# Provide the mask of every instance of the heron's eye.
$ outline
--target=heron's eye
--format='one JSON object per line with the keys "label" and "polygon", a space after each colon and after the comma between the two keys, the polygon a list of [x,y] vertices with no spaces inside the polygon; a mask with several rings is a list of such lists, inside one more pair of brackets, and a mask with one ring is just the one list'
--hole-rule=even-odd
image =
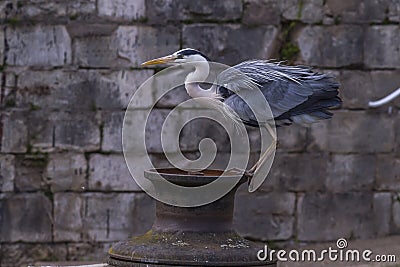
{"label": "heron's eye", "polygon": [[184,57],[182,54],[178,54],[177,57],[179,59],[183,59]]}

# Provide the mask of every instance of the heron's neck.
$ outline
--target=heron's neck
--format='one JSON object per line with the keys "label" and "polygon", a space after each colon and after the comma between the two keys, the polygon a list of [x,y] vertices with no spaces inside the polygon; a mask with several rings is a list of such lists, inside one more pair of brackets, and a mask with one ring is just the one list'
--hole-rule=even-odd
{"label": "heron's neck", "polygon": [[195,69],[194,71],[188,74],[185,80],[185,87],[187,92],[192,98],[203,97],[210,97],[214,98],[215,96],[215,92],[213,87],[207,90],[201,88],[199,84],[200,83],[205,81],[208,76],[209,72],[209,66],[208,62],[204,60],[204,61],[191,62],[194,65]]}

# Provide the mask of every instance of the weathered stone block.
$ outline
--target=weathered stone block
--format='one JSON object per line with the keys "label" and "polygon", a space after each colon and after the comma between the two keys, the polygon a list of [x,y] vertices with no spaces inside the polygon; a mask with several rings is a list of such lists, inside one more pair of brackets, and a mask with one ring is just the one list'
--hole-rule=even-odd
{"label": "weathered stone block", "polygon": [[137,66],[149,59],[149,55],[152,55],[151,58],[168,54],[173,52],[179,49],[179,30],[176,28],[167,26],[162,28],[162,29],[145,26],[120,26],[117,31],[116,35],[118,42],[118,56],[130,61],[130,65]]}
{"label": "weathered stone block", "polygon": [[88,81],[88,77],[87,72],[81,72],[56,70],[54,71],[25,71],[20,74],[17,84],[16,101],[16,107],[29,108],[36,110],[46,109],[49,110],[78,110],[91,109],[94,104],[94,89]]}
{"label": "weathered stone block", "polygon": [[396,192],[400,191],[400,158],[394,158],[393,155],[379,155],[377,159],[377,164],[376,181],[375,185],[377,190],[392,190]]}
{"label": "weathered stone block", "polygon": [[352,1],[338,0],[327,0],[325,6],[325,11],[328,16],[336,18],[336,22],[353,23],[362,23],[381,22],[385,20],[387,14],[388,6],[390,1],[382,0],[374,0],[366,1],[358,0]]}
{"label": "weathered stone block", "polygon": [[48,242],[52,240],[51,226],[52,220],[52,212],[51,201],[42,194],[38,193],[33,193],[31,194],[19,194],[0,200],[2,202],[2,208],[0,211],[0,216],[2,219],[2,224],[0,224],[0,242],[16,242],[20,241],[27,242]]}
{"label": "weathered stone block", "polygon": [[389,14],[390,10],[391,0],[372,0],[370,1],[362,1],[365,5],[364,20],[368,22],[385,22]]}
{"label": "weathered stone block", "polygon": [[306,146],[307,132],[307,128],[297,125],[292,125],[289,127],[281,127],[276,129],[277,133],[278,144],[277,147],[279,151],[298,152],[300,152],[304,150]]}
{"label": "weathered stone block", "polygon": [[104,16],[113,19],[136,20],[144,19],[145,15],[145,0],[99,0],[97,4],[97,8],[100,16]]}
{"label": "weathered stone block", "polygon": [[[197,24],[184,26],[182,35],[184,47],[195,47],[205,53],[213,61],[219,62],[230,65],[249,59],[270,59],[276,50],[276,44],[278,32],[277,28],[273,26],[247,27],[239,25],[229,24],[225,25],[205,24]],[[249,40],[258,40],[250,43]],[[208,41],[213,39],[213,43]],[[230,40],[228,43],[226,40]]]}
{"label": "weathered stone block", "polygon": [[122,155],[106,155],[94,154],[90,156],[89,167],[89,189],[99,191],[97,190],[108,191],[141,191],[141,189],[136,183],[129,172],[128,168]]}
{"label": "weathered stone block", "polygon": [[388,19],[391,21],[400,22],[400,2],[399,2],[396,0],[391,0],[389,4],[388,11]]}
{"label": "weathered stone block", "polygon": [[174,27],[168,26],[161,29],[148,26],[120,26],[112,36],[90,36],[79,38],[74,42],[75,55],[75,64],[86,67],[136,67],[145,61],[155,57],[168,54],[179,49],[179,30]]}
{"label": "weathered stone block", "polygon": [[98,122],[96,118],[96,114],[92,113],[80,114],[79,113],[75,115],[69,114],[58,114],[57,117],[54,117],[54,122],[58,121],[55,125],[53,129],[54,137],[53,142],[56,147],[73,149],[89,151],[94,150],[98,150],[100,147],[100,131]]}
{"label": "weathered stone block", "polygon": [[292,154],[276,153],[274,162],[266,180],[260,190],[269,191],[303,191],[312,192],[325,190],[325,178],[327,174],[328,158],[326,154]]}
{"label": "weathered stone block", "polygon": [[84,0],[62,1],[55,1],[37,0],[35,1],[23,1],[16,3],[11,3],[10,7],[8,10],[8,17],[25,19],[29,18],[34,19],[64,18],[69,15],[69,19],[73,20],[77,19],[79,15],[87,15],[91,13],[95,13],[96,7],[96,0]]}
{"label": "weathered stone block", "polygon": [[17,81],[17,74],[14,72],[4,72],[2,73],[5,77],[5,87],[9,89],[14,88],[16,87]]}
{"label": "weathered stone block", "polygon": [[15,188],[18,191],[30,191],[42,189],[45,189],[47,185],[47,181],[45,178],[44,173],[47,163],[47,156],[39,154],[37,155],[25,155],[19,156],[16,160],[16,165]]}
{"label": "weathered stone block", "polygon": [[196,19],[197,18],[202,18],[205,20],[216,20],[220,21],[235,20],[240,19],[242,12],[242,1],[237,0],[229,1],[208,1],[210,0],[194,1],[187,0],[183,3],[186,12],[184,14],[184,20]]}
{"label": "weathered stone block", "polygon": [[163,24],[169,21],[179,21],[182,16],[182,11],[179,6],[182,1],[166,0],[162,1],[152,0],[146,0],[146,18],[152,23]]}
{"label": "weathered stone block", "polygon": [[28,130],[26,125],[25,116],[24,112],[18,112],[14,112],[6,113],[2,113],[0,117],[2,123],[0,127],[2,131],[1,138],[1,152],[8,153],[23,153],[27,151],[28,141]]}
{"label": "weathered stone block", "polygon": [[9,49],[7,53],[7,65],[18,66],[61,66],[71,64],[71,41],[65,26],[35,26],[33,27],[27,27],[19,28],[13,27],[7,28],[6,34],[7,42]]}
{"label": "weathered stone block", "polygon": [[241,193],[237,195],[236,200],[234,222],[235,227],[241,235],[250,238],[260,240],[285,240],[290,238],[293,234],[295,202],[296,197],[294,193],[270,193],[268,194],[255,196],[248,193]]}
{"label": "weathered stone block", "polygon": [[82,23],[81,21],[72,21],[66,26],[69,34],[71,38],[76,39],[74,38],[79,38],[93,36],[111,36],[116,29],[118,28],[118,24],[109,24],[89,23],[85,23],[85,27],[79,27],[83,24]]}
{"label": "weathered stone block", "polygon": [[150,89],[149,91],[144,90],[138,91],[141,85],[154,74],[152,70],[139,70],[129,71],[125,70],[110,73],[102,73],[99,75],[95,72],[91,73],[97,83],[99,94],[96,98],[96,107],[103,109],[122,109],[127,107],[133,97],[134,97],[130,107],[141,108],[154,106],[153,93]]}
{"label": "weathered stone block", "polygon": [[373,68],[397,68],[400,60],[400,30],[398,26],[394,25],[387,25],[383,26],[372,26],[367,29],[365,38],[364,47],[364,53],[365,63],[368,67]]}
{"label": "weathered stone block", "polygon": [[107,241],[124,240],[132,236],[142,234],[151,227],[154,217],[154,204],[151,198],[142,193],[131,193],[105,194],[96,193],[87,195],[87,212],[85,216],[85,226],[86,232],[89,238],[96,241]]}
{"label": "weathered stone block", "polygon": [[[109,37],[111,36],[95,35],[90,36],[78,38],[74,41],[73,48],[75,56],[74,59],[74,64],[85,67],[98,67],[96,68],[120,65],[125,61],[130,63],[130,59],[124,59],[126,58],[119,59],[117,49],[116,40],[115,36]],[[94,46],[97,49],[93,49]]]}
{"label": "weathered stone block", "polygon": [[[103,137],[102,142],[102,150],[109,152],[122,152],[122,134],[123,120],[126,112],[118,111],[114,111],[112,112],[102,112]],[[127,78],[126,83],[121,81],[118,82],[119,86],[118,90],[121,101],[121,108],[127,107],[131,96],[137,93],[128,108],[138,108],[149,107],[153,105],[152,91],[144,92],[145,95],[135,90],[135,85],[131,88]],[[132,123],[136,125],[144,122],[144,118],[128,112],[127,115],[127,121],[132,121]],[[144,133],[138,133],[138,130],[132,128],[133,132],[131,131],[135,140],[140,140],[142,134],[144,139]],[[107,108],[107,98],[104,97],[102,106]],[[145,77],[140,76],[136,81],[137,82]],[[145,71],[145,74],[150,74],[149,72]],[[137,85],[136,89],[139,88],[140,84]],[[138,109],[137,112],[141,112]],[[144,114],[146,110],[142,112]]]}
{"label": "weathered stone block", "polygon": [[30,112],[28,115],[28,119],[25,126],[29,129],[28,143],[28,147],[30,151],[37,152],[37,151],[44,152],[50,152],[56,150],[54,133],[55,127],[54,123],[51,118],[45,117],[50,114],[41,110],[40,111]]}
{"label": "weathered stone block", "polygon": [[394,200],[392,209],[393,221],[394,225],[399,232],[400,230],[400,199],[398,198]]}
{"label": "weathered stone block", "polygon": [[396,157],[400,157],[400,122],[398,119],[395,124],[396,124],[395,127],[395,145],[394,149]]}
{"label": "weathered stone block", "polygon": [[[67,13],[70,17],[70,19],[75,19],[73,18],[79,15],[87,15],[94,14],[96,10],[96,0],[73,0],[75,1],[70,1],[64,2],[63,0],[62,4],[67,5]],[[48,0],[44,2],[48,3]]]}
{"label": "weathered stone block", "polygon": [[[125,115],[124,126],[123,130],[125,141],[124,145],[124,149],[125,153],[134,155],[136,157],[141,157],[146,155],[151,152],[149,147],[156,147],[160,142],[157,136],[147,137],[152,143],[146,143],[146,135],[152,135],[154,134],[150,128],[151,127],[157,128],[159,124],[150,124],[150,117],[148,120],[147,117],[149,110],[135,109],[128,109]],[[140,152],[139,148],[143,148]],[[145,148],[142,147],[145,146]]]}
{"label": "weathered stone block", "polygon": [[83,154],[65,153],[60,154],[51,154],[49,157],[47,166],[44,175],[51,187],[51,192],[70,191],[82,191],[86,185],[87,164],[85,156]]}
{"label": "weathered stone block", "polygon": [[38,110],[29,113],[29,119],[27,124],[29,129],[30,139],[30,146],[36,151],[51,152],[55,150],[64,149],[83,151],[89,151],[98,150],[100,147],[100,121],[95,112],[87,112],[83,113],[79,112],[51,112],[44,110]]}
{"label": "weathered stone block", "polygon": [[38,262],[59,261],[59,262],[67,260],[67,248],[65,244],[59,244],[55,243],[51,244],[29,244],[20,243],[16,244],[4,244],[0,246],[0,255],[4,255],[0,259],[0,263],[2,267],[27,266],[31,266]]}
{"label": "weathered stone block", "polygon": [[373,198],[371,193],[360,193],[350,192],[352,193],[334,194],[308,193],[298,199],[297,206],[297,225],[298,239],[301,241],[322,241],[335,240],[338,238],[367,238],[373,236],[374,232],[372,209]]}
{"label": "weathered stone block", "polygon": [[242,22],[247,25],[260,25],[264,24],[269,25],[276,25],[280,23],[280,6],[278,2],[274,0],[244,0],[243,15]]}
{"label": "weathered stone block", "polygon": [[350,2],[340,1],[340,4],[336,2],[339,2],[337,1],[328,1],[327,5],[326,6],[326,12],[330,20],[332,17],[332,23],[333,25],[333,20],[336,19],[336,23],[341,22],[343,19],[343,15],[341,14],[345,13],[344,20],[347,21],[350,16],[354,21],[354,17],[358,14],[355,9],[358,9],[359,5],[359,2],[355,1],[354,0],[351,4]]}
{"label": "weathered stone block", "polygon": [[12,155],[0,155],[0,192],[13,192],[14,190],[15,169],[15,157]]}
{"label": "weathered stone block", "polygon": [[3,97],[1,101],[0,106],[6,109],[10,109],[14,107],[15,107],[15,102],[16,89],[15,91],[16,85],[16,77],[15,73],[11,72],[0,72],[0,78],[3,82],[2,93]]}
{"label": "weathered stone block", "polygon": [[370,155],[342,155],[333,155],[328,165],[328,173],[326,181],[326,188],[331,192],[365,191],[371,191],[373,188],[376,163],[375,157]]}
{"label": "weathered stone block", "polygon": [[374,153],[379,152],[389,152],[393,150],[394,144],[394,123],[392,118],[379,114],[367,113],[360,111],[337,111],[331,120],[325,122],[312,125],[310,129],[310,139],[309,150],[318,150],[336,152],[342,153],[355,152],[359,153],[368,152]]}
{"label": "weathered stone block", "polygon": [[113,152],[122,152],[122,128],[123,124],[124,112],[112,112],[110,113],[103,113],[103,129],[102,151]]}
{"label": "weathered stone block", "polygon": [[147,17],[150,23],[163,24],[169,21],[229,21],[241,19],[243,9],[242,5],[242,1],[238,0],[226,1],[216,1],[202,0],[198,1],[184,0],[180,1],[168,0],[159,1],[155,0],[146,0],[147,11]]}
{"label": "weathered stone block", "polygon": [[322,21],[324,13],[323,7],[325,2],[322,0],[307,0],[303,1],[289,0],[284,0],[282,1],[275,1],[280,3],[281,7],[281,13],[284,19],[289,20],[300,20],[306,23],[318,23]]}
{"label": "weathered stone block", "polygon": [[[343,107],[354,108],[368,108],[368,101],[376,100],[389,94],[399,87],[400,81],[400,71],[341,71],[338,77],[341,84],[340,92],[343,102]],[[400,106],[400,100],[397,99],[389,104],[394,105]]]}
{"label": "weathered stone block", "polygon": [[99,126],[96,122],[91,119],[87,117],[80,117],[76,118],[73,118],[66,120],[55,126],[54,135],[55,145],[60,147],[71,148],[76,148],[79,150],[91,151],[96,150],[100,148],[100,133]]}
{"label": "weathered stone block", "polygon": [[[146,128],[145,138],[147,151],[150,153],[173,153],[179,151],[177,144],[179,145],[178,139],[180,134],[178,127],[180,121],[184,120],[184,114],[180,111],[174,113],[168,123],[164,123],[170,111],[168,110],[160,110],[154,109],[150,114],[147,121]],[[165,139],[172,141],[161,143],[161,133],[165,134]],[[173,139],[177,142],[172,142]]]}
{"label": "weathered stone block", "polygon": [[83,229],[83,223],[82,218],[84,214],[84,200],[82,194],[70,193],[56,193],[54,196],[54,224],[53,222],[54,241],[80,241]]}
{"label": "weathered stone block", "polygon": [[392,209],[392,194],[390,193],[384,192],[386,193],[375,193],[373,199],[373,205],[375,229],[375,234],[378,236],[384,236],[389,234],[390,232],[390,228]]}
{"label": "weathered stone block", "polygon": [[173,89],[169,91],[158,100],[156,106],[158,108],[173,108],[185,101],[191,99],[183,85],[178,87]]}
{"label": "weathered stone block", "polygon": [[[56,70],[54,71],[26,71],[21,73],[18,80],[16,96],[16,106],[26,108],[60,110],[88,110],[92,111],[96,109],[121,109],[126,108],[131,98],[144,81],[152,75],[153,70],[127,71],[66,71]],[[150,91],[134,96],[141,101],[134,106],[140,107],[149,106],[153,104],[152,92]]]}
{"label": "weathered stone block", "polygon": [[68,260],[73,261],[87,261],[106,262],[108,258],[108,250],[112,247],[113,243],[96,242],[89,242],[87,243],[68,243],[67,246],[68,256]]}
{"label": "weathered stone block", "polygon": [[[199,148],[200,141],[206,138],[213,140],[216,145],[218,152],[229,152],[231,149],[231,141],[227,132],[219,123],[211,119],[201,118],[197,118],[187,123],[181,131],[180,136],[179,144],[182,151],[197,151]],[[185,113],[195,113],[196,115],[196,110],[185,110]]]}
{"label": "weathered stone block", "polygon": [[0,19],[5,19],[8,14],[9,6],[11,1],[3,1],[1,2],[0,3]]}
{"label": "weathered stone block", "polygon": [[[5,41],[4,30],[1,30],[0,33],[0,65],[3,65],[4,61],[5,45]],[[0,12],[1,13],[1,10]],[[1,18],[1,15],[0,16]]]}
{"label": "weathered stone block", "polygon": [[361,26],[341,25],[337,26],[324,27],[320,26],[307,26],[300,30],[296,39],[297,44],[300,50],[301,58],[298,63],[304,63],[309,65],[329,67],[339,67],[362,64],[362,49],[359,48],[363,46],[363,30]]}

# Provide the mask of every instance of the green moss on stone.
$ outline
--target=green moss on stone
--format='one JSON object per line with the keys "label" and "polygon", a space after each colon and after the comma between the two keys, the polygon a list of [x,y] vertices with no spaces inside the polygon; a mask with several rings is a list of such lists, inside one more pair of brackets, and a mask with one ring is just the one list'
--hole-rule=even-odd
{"label": "green moss on stone", "polygon": [[296,26],[298,22],[294,21],[292,21],[288,24],[287,24],[283,27],[282,34],[282,43],[281,48],[279,52],[280,56],[280,59],[286,61],[291,61],[295,60],[296,57],[300,51],[299,47],[291,41],[291,40],[290,36],[292,31]]}
{"label": "green moss on stone", "polygon": [[14,26],[18,24],[20,21],[18,18],[10,18],[6,20],[6,23],[10,24]]}
{"label": "green moss on stone", "polygon": [[30,104],[30,111],[34,111],[42,109],[41,108],[41,107],[32,103],[28,103]]}
{"label": "green moss on stone", "polygon": [[303,0],[299,0],[299,6],[297,16],[298,19],[300,20],[302,16],[302,13],[304,5]]}
{"label": "green moss on stone", "polygon": [[341,23],[341,17],[339,16],[335,16],[334,20],[334,24],[337,25]]}
{"label": "green moss on stone", "polygon": [[293,61],[300,51],[300,50],[297,45],[294,44],[290,42],[289,43],[285,43],[282,48],[280,54],[282,60],[286,60],[289,61]]}
{"label": "green moss on stone", "polygon": [[15,107],[15,100],[10,98],[11,99],[7,99],[5,103],[5,107],[7,108],[11,107]]}

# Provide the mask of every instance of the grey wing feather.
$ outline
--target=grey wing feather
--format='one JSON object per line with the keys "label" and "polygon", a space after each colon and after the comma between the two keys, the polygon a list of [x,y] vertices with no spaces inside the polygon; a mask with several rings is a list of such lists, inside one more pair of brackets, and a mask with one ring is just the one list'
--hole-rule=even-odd
{"label": "grey wing feather", "polygon": [[[279,63],[274,63],[267,61],[253,60],[241,63],[222,72],[217,78],[218,85],[223,85],[219,88],[219,92],[225,99],[225,103],[235,110],[244,121],[254,121],[255,117],[249,108],[240,97],[234,94],[240,90],[251,90],[257,86],[262,92],[269,104],[274,117],[288,119],[287,113],[299,106],[305,111],[312,105],[322,99],[331,99],[337,96],[338,92],[338,84],[329,76],[325,74],[313,73],[309,67],[301,66],[286,66]],[[337,104],[338,100],[332,101],[332,105]],[[296,114],[300,115],[301,111],[296,110]],[[314,110],[309,111],[314,113]]]}
{"label": "grey wing feather", "polygon": [[282,65],[281,62],[274,63],[274,62],[263,60],[250,60],[238,64],[222,72],[218,75],[217,82],[220,85],[232,83],[234,84],[230,85],[236,87],[235,83],[236,84],[241,84],[241,79],[245,79],[245,83],[251,83],[255,84],[268,82],[272,81],[283,80],[290,80],[297,83],[301,83],[300,77],[305,78],[310,75],[311,71],[309,67],[303,66],[290,66]]}

